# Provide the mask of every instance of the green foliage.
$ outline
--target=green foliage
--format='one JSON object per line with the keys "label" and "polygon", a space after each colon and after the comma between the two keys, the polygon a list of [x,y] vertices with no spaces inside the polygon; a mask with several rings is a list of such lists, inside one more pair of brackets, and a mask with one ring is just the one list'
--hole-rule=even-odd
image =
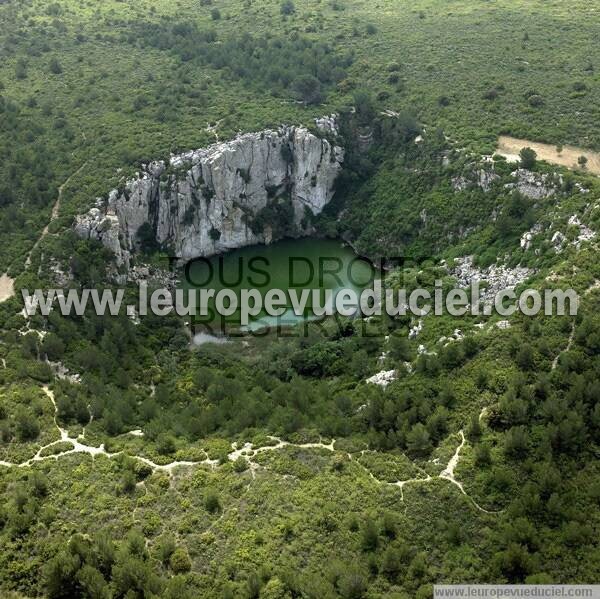
{"label": "green foliage", "polygon": [[414,457],[425,457],[430,453],[432,446],[429,433],[422,423],[418,423],[408,432],[406,441],[408,450]]}
{"label": "green foliage", "polygon": [[295,13],[296,9],[294,3],[290,0],[285,0],[281,3],[280,10],[281,14],[285,16],[291,15]]}
{"label": "green foliage", "polygon": [[[183,62],[198,61],[217,69],[226,69],[230,77],[240,79],[253,86],[260,85],[265,86],[278,96],[294,91],[298,98],[309,104],[320,103],[323,97],[321,89],[330,87],[343,79],[352,61],[352,55],[334,52],[329,44],[322,44],[308,37],[295,36],[291,37],[261,38],[246,32],[241,36],[231,37],[216,44],[217,36],[214,30],[201,30],[193,23],[180,23],[167,27],[149,23],[135,23],[136,41],[140,40],[144,45],[173,51]],[[284,3],[281,8],[285,15],[292,14],[293,3]],[[212,11],[213,19],[221,13],[216,7]],[[128,36],[127,41],[134,40]]]}
{"label": "green foliage", "polygon": [[362,531],[362,535],[361,546],[364,551],[374,551],[378,547],[379,543],[379,535],[377,526],[373,519],[367,517],[363,524]]}
{"label": "green foliage", "polygon": [[141,225],[136,234],[140,247],[141,251],[147,254],[151,254],[157,251],[159,248],[156,238],[155,231],[150,223],[146,222]]}
{"label": "green foliage", "polygon": [[192,564],[189,556],[187,552],[184,548],[179,547],[174,550],[170,556],[169,561],[169,565],[174,574],[179,574],[187,572],[191,569]]}
{"label": "green foliage", "polygon": [[266,206],[257,213],[250,223],[250,227],[255,234],[264,234],[266,227],[269,227],[275,239],[280,239],[284,237],[292,235],[295,231],[293,205],[290,198],[285,196],[274,198],[268,202]]}
{"label": "green foliage", "polygon": [[248,468],[248,463],[246,459],[244,457],[240,456],[233,464],[234,469],[237,473],[241,473],[247,470]]}
{"label": "green foliage", "polygon": [[532,148],[526,147],[521,150],[519,155],[521,163],[522,168],[531,170],[531,169],[535,168],[537,160],[537,154]]}
{"label": "green foliage", "polygon": [[59,61],[56,57],[54,57],[50,60],[49,69],[50,67],[50,72],[55,75],[61,74],[63,71],[62,67]]}
{"label": "green foliage", "polygon": [[37,438],[40,432],[40,428],[35,416],[23,406],[18,406],[15,415],[16,432],[18,439],[22,442],[29,441]]}
{"label": "green foliage", "polygon": [[[16,298],[1,305],[0,429],[2,461],[26,461],[42,446],[59,440],[50,403],[36,386],[53,381],[59,424],[77,436],[85,425],[85,442],[161,463],[210,457],[226,464],[232,440],[277,445],[268,435],[311,442],[336,438],[335,449],[267,449],[255,458],[263,467],[249,475],[245,458],[229,466],[178,468],[169,477],[140,462],[75,454],[0,471],[1,595],[64,597],[293,597],[430,596],[432,581],[569,582],[597,578],[595,540],[598,536],[597,444],[600,437],[597,294],[588,293],[570,345],[569,330],[546,318],[529,327],[517,316],[508,331],[442,317],[428,319],[417,340],[408,339],[402,319],[374,323],[378,337],[360,337],[358,321],[322,338],[312,328],[305,339],[248,338],[190,352],[180,319],[76,317],[23,320]],[[286,122],[310,124],[312,117],[339,110],[347,161],[335,199],[322,216],[320,232],[348,235],[360,251],[373,255],[474,256],[482,268],[505,256],[511,264],[534,264],[543,277],[567,272],[574,285],[586,289],[599,277],[592,252],[567,246],[559,257],[544,239],[527,253],[518,249],[521,235],[539,221],[545,226],[577,213],[598,225],[587,195],[576,192],[575,181],[596,190],[579,172],[566,177],[554,197],[538,202],[504,191],[512,166],[495,160],[497,180],[487,193],[476,185],[457,192],[451,180],[473,172],[456,147],[492,151],[499,132],[557,144],[599,145],[596,115],[589,99],[596,96],[594,23],[576,4],[567,8],[571,30],[563,28],[567,10],[558,3],[532,13],[525,4],[435,7],[420,5],[399,13],[369,3],[308,1],[282,19],[284,2],[240,2],[203,0],[194,3],[138,5],[123,3],[0,3],[2,61],[0,112],[0,273],[9,270],[30,286],[50,283],[55,259],[74,275],[73,286],[104,285],[111,253],[68,233],[73,217],[151,158],[213,142],[203,122],[219,123],[219,138]],[[266,209],[252,225],[259,234],[273,226],[278,237],[293,233],[288,189],[273,189]],[[455,473],[469,497],[437,475],[454,451],[461,428],[468,435]],[[23,275],[24,258],[36,241],[68,176],[76,175],[64,186],[59,213]],[[384,390],[363,381],[381,369],[397,369],[398,379]],[[147,255],[159,250],[151,223],[139,230],[136,241]],[[78,385],[54,379],[45,357],[82,376]],[[465,342],[437,343],[458,326],[467,334]],[[433,481],[396,487],[391,483],[426,475]],[[69,447],[58,442],[42,451],[42,458]],[[567,55],[572,64],[547,75]],[[138,532],[119,538],[137,524],[149,538]],[[205,186],[202,200],[210,201],[214,192]],[[477,511],[470,499],[493,512]],[[124,434],[141,427],[143,437]],[[281,159],[294,159],[286,145]]]}
{"label": "green foliage", "polygon": [[204,499],[204,504],[205,508],[209,513],[213,513],[217,512],[221,509],[221,505],[219,497],[216,491],[209,489],[206,493]]}

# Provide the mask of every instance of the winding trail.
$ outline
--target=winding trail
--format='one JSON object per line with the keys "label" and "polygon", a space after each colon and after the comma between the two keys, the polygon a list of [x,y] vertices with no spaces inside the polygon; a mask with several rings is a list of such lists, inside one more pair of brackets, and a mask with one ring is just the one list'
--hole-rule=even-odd
{"label": "winding trail", "polygon": [[[461,442],[444,470],[440,473],[439,478],[449,481],[457,487],[471,502],[476,509],[487,514],[496,514],[502,511],[491,511],[486,509],[481,506],[466,492],[462,483],[455,478],[455,470],[459,463],[460,453],[466,443],[466,439],[463,430],[460,430],[458,434],[461,438]],[[480,414],[479,418],[482,419],[488,409],[484,408]]]}
{"label": "winding trail", "polygon": [[565,348],[556,355],[553,361],[551,369],[553,372],[557,368],[559,360],[562,354],[569,351],[571,348],[574,340],[575,332],[575,323],[573,321],[570,334],[567,345]]}
{"label": "winding trail", "polygon": [[452,457],[449,461],[445,469],[440,473],[439,477],[447,480],[459,487],[461,492],[465,493],[462,483],[456,480],[454,474],[455,470],[458,465],[460,457],[460,453],[464,446],[466,439],[464,435],[463,430],[460,430],[459,433],[461,440],[460,444],[455,451]]}
{"label": "winding trail", "polygon": [[60,211],[61,203],[64,190],[73,178],[78,175],[87,164],[87,162],[85,162],[62,183],[58,189],[58,196],[52,208],[50,219],[42,231],[40,236],[31,249],[28,254],[25,261],[25,267],[28,268],[31,266],[31,258],[32,254],[39,246],[43,240],[48,234],[50,225],[58,218]]}
{"label": "winding trail", "polygon": [[[56,201],[53,205],[49,221],[43,229],[41,234],[28,253],[25,260],[25,268],[28,269],[31,265],[31,258],[33,253],[39,246],[43,240],[48,234],[51,223],[55,221],[59,216],[62,197],[65,188],[76,175],[86,166],[87,162],[85,162],[62,183],[58,190],[58,195]],[[6,273],[0,274],[0,304],[15,296],[14,280]]]}
{"label": "winding trail", "polygon": [[[164,472],[171,476],[176,468],[193,467],[206,465],[214,469],[218,467],[220,460],[207,457],[200,461],[176,461],[166,464],[158,464],[143,456],[126,454],[122,451],[112,453],[107,451],[103,443],[98,447],[87,445],[85,441],[85,426],[81,436],[71,437],[68,431],[58,424],[58,410],[53,391],[47,385],[41,388],[52,403],[54,410],[53,421],[60,435],[59,439],[41,447],[32,458],[20,463],[13,463],[0,460],[0,467],[13,468],[23,468],[48,460],[57,460],[62,457],[75,454],[86,454],[94,458],[101,455],[110,459],[121,455],[125,455],[150,467],[153,472]],[[445,468],[436,478],[419,468],[426,476],[391,482],[378,480],[369,469],[357,460],[348,452],[339,452],[346,455],[350,461],[360,466],[376,484],[396,487],[400,489],[402,502],[404,500],[404,487],[408,485],[429,483],[434,480],[446,480],[458,488],[469,500],[476,509],[487,514],[496,514],[501,512],[489,511],[479,505],[465,490],[462,483],[455,478],[455,471],[460,461],[460,454],[466,442],[465,434],[460,429],[459,434],[461,441]],[[246,460],[253,480],[256,475],[256,471],[263,467],[254,460],[261,453],[280,450],[286,447],[302,449],[321,449],[334,453],[338,452],[335,448],[335,438],[328,443],[322,441],[297,444],[288,442],[274,436],[267,436],[274,444],[256,447],[250,442],[238,447],[237,441],[232,443],[230,452],[227,457],[229,462],[234,462],[241,458]],[[54,454],[43,455],[46,450],[61,443],[69,443],[73,448]],[[141,431],[137,430],[127,433],[140,436]],[[360,451],[359,456],[363,455],[365,451]],[[479,416],[483,417],[485,408]],[[90,423],[93,418],[90,412]]]}

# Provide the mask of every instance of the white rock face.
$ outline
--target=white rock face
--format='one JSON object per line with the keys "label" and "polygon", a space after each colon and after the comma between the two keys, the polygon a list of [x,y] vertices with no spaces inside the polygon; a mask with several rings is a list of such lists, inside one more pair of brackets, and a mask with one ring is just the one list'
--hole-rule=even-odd
{"label": "white rock face", "polygon": [[536,223],[531,229],[523,234],[520,240],[520,246],[524,251],[528,251],[532,244],[534,237],[539,234],[542,230],[542,226],[540,223]]}
{"label": "white rock face", "polygon": [[567,240],[567,239],[563,233],[559,231],[556,231],[553,235],[551,241],[553,245],[557,250],[558,251],[562,251],[562,247],[563,245]]}
{"label": "white rock face", "polygon": [[456,264],[451,273],[457,280],[458,288],[465,288],[470,287],[474,280],[487,283],[487,287],[480,290],[480,299],[483,301],[492,301],[499,291],[507,289],[513,289],[532,275],[534,271],[526,267],[519,266],[512,268],[502,264],[493,264],[487,268],[481,269],[473,265],[473,256],[465,256],[460,258],[456,259]]}
{"label": "white rock face", "polygon": [[[271,243],[274,235],[268,217],[254,222],[264,208],[288,204],[288,211],[294,223],[290,223],[298,236],[310,233],[310,225],[305,216],[318,215],[333,197],[333,186],[344,158],[343,149],[301,127],[283,127],[276,131],[269,130],[242,135],[231,141],[171,157],[167,167],[163,161],[146,164],[138,176],[110,193],[107,201],[97,200],[96,207],[76,219],[75,230],[81,237],[99,240],[115,254],[118,265],[129,268],[131,254],[140,247],[139,231],[142,226],[159,245],[183,260],[221,253],[228,250],[259,243]],[[324,124],[329,131],[335,130],[330,116]]]}
{"label": "white rock face", "polygon": [[389,371],[382,371],[372,376],[366,380],[367,383],[374,384],[385,388],[392,382],[396,379],[396,370],[391,370]]}
{"label": "white rock face", "polygon": [[493,170],[493,165],[492,168],[475,168],[466,175],[457,176],[452,178],[452,186],[455,191],[463,191],[478,187],[485,192],[489,192],[491,189],[493,184],[499,177]]}
{"label": "white rock face", "polygon": [[504,185],[508,189],[515,189],[528,198],[535,200],[540,200],[554,195],[556,191],[556,184],[562,184],[562,177],[559,177],[555,182],[555,178],[547,174],[543,174],[535,173],[525,169],[518,169],[510,174],[515,178],[517,182]]}
{"label": "white rock face", "polygon": [[596,233],[586,225],[582,223],[577,215],[572,215],[568,221],[568,225],[579,228],[579,233],[575,241],[574,240],[574,244],[578,249],[582,243],[592,241],[596,238]]}

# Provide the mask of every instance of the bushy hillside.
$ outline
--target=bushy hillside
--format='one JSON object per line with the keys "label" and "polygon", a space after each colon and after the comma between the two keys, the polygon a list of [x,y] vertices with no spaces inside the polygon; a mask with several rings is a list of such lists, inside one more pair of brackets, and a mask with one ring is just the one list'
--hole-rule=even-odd
{"label": "bushy hillside", "polygon": [[[600,336],[597,233],[600,222],[599,183],[583,164],[574,172],[531,159],[525,170],[494,154],[498,133],[598,150],[596,16],[590,3],[324,0],[56,1],[0,2],[0,270],[16,278],[15,288],[106,286],[113,255],[98,243],[77,238],[71,222],[146,161],[285,122],[312,125],[314,117],[337,112],[346,159],[334,200],[313,223],[319,235],[343,238],[368,257],[407,255],[416,260],[403,272],[386,272],[387,285],[432,288],[437,278],[447,287],[476,275],[495,285],[574,287],[582,299],[579,316],[331,318],[279,339],[273,333],[191,348],[183,318],[80,316],[24,317],[19,295],[0,304],[0,595],[10,597],[328,599],[431,597],[433,583],[591,583],[599,579],[600,491],[597,454],[600,437]],[[137,257],[155,266],[161,255]]]}

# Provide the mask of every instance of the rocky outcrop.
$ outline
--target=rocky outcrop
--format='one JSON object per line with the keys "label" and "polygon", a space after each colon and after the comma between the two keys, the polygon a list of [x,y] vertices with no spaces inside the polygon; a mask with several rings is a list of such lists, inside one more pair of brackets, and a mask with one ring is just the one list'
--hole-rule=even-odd
{"label": "rocky outcrop", "polygon": [[[341,148],[301,127],[289,127],[241,135],[232,141],[170,157],[168,164],[160,160],[144,166],[137,176],[111,192],[106,200],[98,200],[94,208],[76,219],[75,230],[81,237],[99,240],[115,254],[117,264],[126,270],[130,269],[131,255],[145,245],[155,245],[184,260],[221,253],[232,249],[259,243],[268,243],[283,235],[302,235],[311,233],[310,217],[319,214],[332,198],[334,182],[341,168],[344,152]],[[330,117],[319,123],[329,134],[335,131],[335,121]]]}
{"label": "rocky outcrop", "polygon": [[524,233],[523,234],[520,239],[520,246],[524,251],[528,251],[531,247],[533,243],[535,236],[541,233],[543,229],[541,223],[536,223],[532,228]]}
{"label": "rocky outcrop", "polygon": [[466,256],[456,259],[454,268],[449,271],[456,279],[459,288],[469,288],[475,279],[486,284],[485,288],[480,288],[480,299],[483,301],[492,301],[499,291],[507,289],[513,289],[518,285],[527,280],[535,271],[526,267],[519,266],[512,268],[502,264],[493,264],[486,268],[480,269],[473,264],[473,256]]}
{"label": "rocky outcrop", "polygon": [[478,188],[485,192],[490,191],[494,182],[500,178],[491,168],[476,168],[466,174],[460,175],[452,178],[452,186],[455,191],[465,191],[469,189]]}
{"label": "rocky outcrop", "polygon": [[366,380],[367,383],[374,384],[385,388],[397,378],[395,369],[388,371],[382,371],[372,376]]}
{"label": "rocky outcrop", "polygon": [[589,227],[585,224],[581,222],[580,218],[576,215],[572,215],[568,221],[568,226],[576,228],[579,230],[576,238],[574,241],[574,245],[578,248],[585,242],[589,242],[593,241],[596,237],[596,232]]}
{"label": "rocky outcrop", "polygon": [[543,174],[537,173],[524,169],[518,169],[510,174],[516,179],[515,183],[510,183],[504,186],[508,189],[515,189],[524,196],[534,200],[539,200],[547,198],[555,194],[558,186],[562,184],[562,177],[551,174]]}

